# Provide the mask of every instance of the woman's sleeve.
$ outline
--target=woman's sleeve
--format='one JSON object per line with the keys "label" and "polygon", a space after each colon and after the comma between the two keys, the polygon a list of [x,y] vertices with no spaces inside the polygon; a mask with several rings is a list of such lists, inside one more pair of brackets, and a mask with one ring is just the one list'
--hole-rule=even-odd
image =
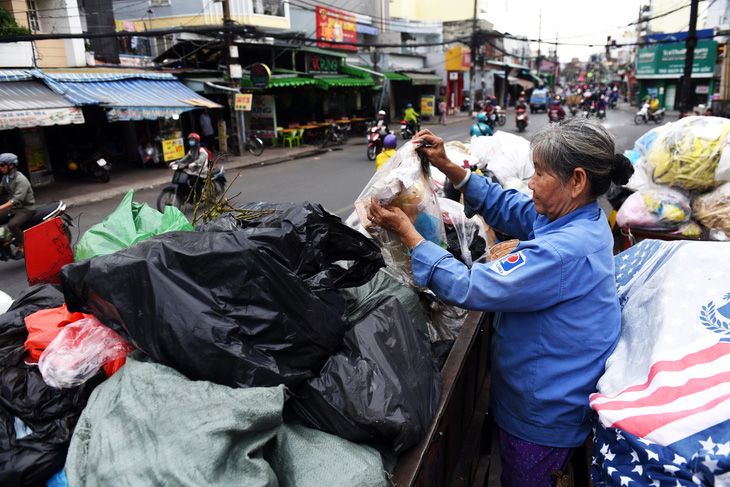
{"label": "woman's sleeve", "polygon": [[463,308],[482,311],[527,312],[539,310],[552,306],[560,301],[563,293],[563,278],[564,266],[560,255],[547,241],[540,244],[531,241],[521,243],[514,252],[499,260],[482,264],[474,264],[471,269],[456,259],[444,249],[430,242],[425,242],[414,249],[412,256],[412,268],[416,284],[428,287],[443,301]]}
{"label": "woman's sleeve", "polygon": [[522,240],[526,240],[532,231],[537,214],[534,209],[534,204],[529,196],[516,190],[505,190],[499,184],[491,182],[488,178],[474,174],[467,183],[464,193],[465,212],[468,217],[478,214],[484,218],[487,224],[502,232]]}

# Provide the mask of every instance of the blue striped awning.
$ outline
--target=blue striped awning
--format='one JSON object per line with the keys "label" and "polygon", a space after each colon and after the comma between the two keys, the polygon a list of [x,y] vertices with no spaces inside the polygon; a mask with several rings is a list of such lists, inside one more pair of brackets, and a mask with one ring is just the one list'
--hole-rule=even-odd
{"label": "blue striped awning", "polygon": [[40,81],[11,81],[0,83],[0,130],[8,130],[16,128],[25,128],[39,126],[74,124],[81,124],[85,122],[80,109],[75,107],[71,102],[54,93]]}
{"label": "blue striped awning", "polygon": [[192,91],[170,74],[159,73],[33,73],[40,76],[53,91],[78,106],[98,105],[106,108],[108,121],[134,120],[168,118],[199,107],[220,108],[221,106]]}
{"label": "blue striped awning", "polygon": [[0,82],[15,81],[25,81],[32,80],[33,76],[26,70],[0,70]]}

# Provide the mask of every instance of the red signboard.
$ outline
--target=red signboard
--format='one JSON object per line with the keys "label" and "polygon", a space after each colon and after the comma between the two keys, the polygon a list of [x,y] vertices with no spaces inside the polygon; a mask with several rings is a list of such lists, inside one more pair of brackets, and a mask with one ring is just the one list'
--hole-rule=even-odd
{"label": "red signboard", "polygon": [[[334,42],[356,43],[357,38],[356,33],[356,18],[354,15],[344,12],[320,6],[316,6],[316,11],[316,33],[317,39],[325,41]],[[317,45],[321,47],[329,47],[341,49],[357,50],[357,47],[353,45],[346,45],[330,44],[327,42],[318,42]]]}

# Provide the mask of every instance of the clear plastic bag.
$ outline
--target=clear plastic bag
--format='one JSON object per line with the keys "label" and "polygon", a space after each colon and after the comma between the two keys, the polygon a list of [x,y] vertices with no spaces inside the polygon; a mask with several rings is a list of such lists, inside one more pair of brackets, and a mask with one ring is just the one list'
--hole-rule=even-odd
{"label": "clear plastic bag", "polygon": [[75,321],[65,326],[58,335],[43,352],[38,362],[39,368],[44,380],[49,386],[57,388],[68,388],[82,384],[91,377],[96,374],[101,367],[110,362],[121,358],[125,358],[135,349],[115,332],[102,324],[95,317]]}
{"label": "clear plastic bag", "polygon": [[693,216],[701,223],[710,230],[710,238],[714,240],[727,240],[730,236],[730,183],[726,183],[710,192],[702,195],[694,199],[692,203]]}
{"label": "clear plastic bag", "polygon": [[366,217],[371,198],[381,205],[395,206],[402,209],[422,236],[433,243],[446,248],[446,236],[440,207],[430,176],[425,172],[414,143],[408,142],[395,153],[373,176],[355,202],[355,207],[362,225],[380,246],[389,273],[401,283],[411,286],[415,286],[408,249],[400,240],[397,234],[370,222]]}
{"label": "clear plastic bag", "polygon": [[715,178],[721,154],[727,143],[727,136],[730,129],[730,120],[721,117],[691,116],[665,126],[659,131],[646,156],[653,166],[653,181],[690,190],[706,191],[722,183]]}
{"label": "clear plastic bag", "polygon": [[[478,168],[482,170],[487,169],[492,172],[501,185],[509,184],[512,188],[522,191],[527,188],[527,184],[535,171],[532,163],[529,142],[522,137],[498,130],[492,137],[473,137],[470,149],[472,155],[479,159]],[[515,180],[519,180],[525,184],[517,184]]]}
{"label": "clear plastic bag", "polygon": [[685,193],[679,190],[667,187],[642,191],[631,194],[623,203],[616,216],[616,223],[621,227],[625,227],[649,230],[664,231],[675,230],[689,223],[691,214],[689,198]]}
{"label": "clear plastic bag", "polygon": [[[474,262],[486,261],[488,258],[488,251],[489,245],[486,228],[479,216],[475,216],[468,218],[465,213],[463,205],[455,201],[443,198],[438,199],[442,212],[444,224],[453,226],[455,232],[458,238],[459,250],[459,259],[471,268]],[[449,244],[449,251],[453,249]]]}

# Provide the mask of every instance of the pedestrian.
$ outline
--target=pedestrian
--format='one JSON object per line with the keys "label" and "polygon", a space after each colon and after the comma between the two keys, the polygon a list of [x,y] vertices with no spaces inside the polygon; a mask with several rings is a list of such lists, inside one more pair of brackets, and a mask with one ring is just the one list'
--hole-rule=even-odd
{"label": "pedestrian", "polygon": [[0,206],[0,225],[5,224],[18,243],[15,254],[10,257],[16,260],[24,259],[24,235],[21,226],[27,222],[33,215],[35,211],[35,202],[33,190],[27,178],[17,170],[18,158],[14,153],[2,153],[0,157],[0,195],[6,194],[9,200]]}
{"label": "pedestrian", "polygon": [[214,131],[211,119],[208,108],[205,108],[199,119],[201,128],[203,145],[207,148],[212,152],[214,151]]}
{"label": "pedestrian", "polygon": [[634,170],[627,157],[615,153],[615,141],[605,128],[592,120],[572,119],[560,124],[546,124],[530,141],[535,171],[528,185],[533,195],[505,189],[487,177],[478,175],[448,159],[443,141],[426,129],[417,133],[414,142],[425,142],[418,150],[462,192],[467,216],[478,214],[492,227],[519,240],[508,255],[489,263],[475,263],[469,268],[440,246],[425,239],[415,228],[410,217],[397,207],[382,207],[372,200],[367,216],[376,224],[393,231],[408,248],[416,285],[428,287],[441,301],[463,308],[497,313],[491,345],[491,408],[499,431],[503,487],[545,487],[561,485],[573,450],[584,442],[590,432],[595,413],[589,408],[589,399],[620,336],[621,317],[614,276],[613,238],[608,221],[596,200],[613,184],[624,185]]}
{"label": "pedestrian", "polygon": [[439,123],[442,125],[446,125],[447,106],[446,102],[442,99],[439,99],[438,109],[439,113]]}
{"label": "pedestrian", "polygon": [[510,105],[511,99],[511,94],[508,92],[506,95],[506,107],[507,109]]}

